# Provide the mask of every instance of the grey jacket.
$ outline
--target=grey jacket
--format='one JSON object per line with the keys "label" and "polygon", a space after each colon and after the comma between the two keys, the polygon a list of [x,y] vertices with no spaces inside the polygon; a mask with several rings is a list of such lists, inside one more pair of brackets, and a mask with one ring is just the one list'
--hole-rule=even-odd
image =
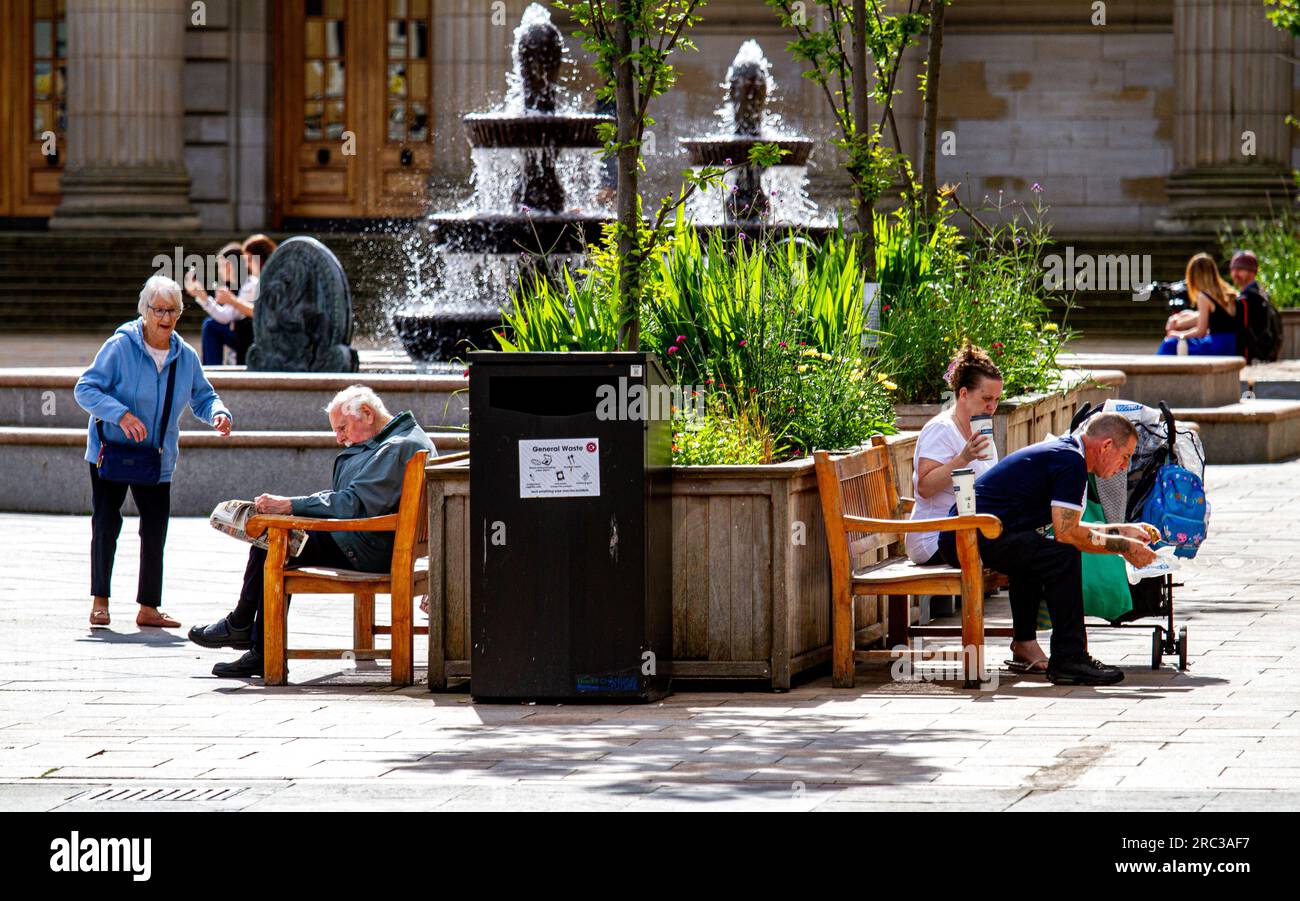
{"label": "grey jacket", "polygon": [[[335,460],[332,490],[291,499],[293,515],[309,517],[347,519],[380,516],[396,512],[399,504],[404,471],[407,462],[420,451],[428,451],[430,459],[438,455],[433,443],[408,410],[396,416],[372,439],[345,449]],[[391,532],[337,532],[330,535],[352,562],[356,570],[368,572],[385,572],[390,569],[394,540]]]}

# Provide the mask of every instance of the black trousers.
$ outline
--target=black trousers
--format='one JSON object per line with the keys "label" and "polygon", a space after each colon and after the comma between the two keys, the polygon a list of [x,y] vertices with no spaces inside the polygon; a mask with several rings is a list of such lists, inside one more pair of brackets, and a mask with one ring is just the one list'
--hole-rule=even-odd
{"label": "black trousers", "polygon": [[[980,557],[986,566],[1008,576],[1015,641],[1035,640],[1037,633],[1037,614],[1041,602],[1045,599],[1052,619],[1051,656],[1067,658],[1083,655],[1086,651],[1081,575],[1081,552],[1076,548],[1043,536],[1034,531],[1008,532],[993,540],[979,538]],[[954,533],[941,533],[939,549],[949,566],[959,566]]]}
{"label": "black trousers", "polygon": [[93,505],[91,559],[91,592],[94,597],[110,598],[112,574],[117,545],[123,522],[121,507],[129,490],[140,513],[140,560],[136,603],[156,608],[161,604],[164,550],[170,513],[170,483],[142,486],[104,480],[99,477],[95,464],[89,463]]}
{"label": "black trousers", "polygon": [[[261,653],[263,645],[264,593],[264,567],[268,552],[254,545],[250,550],[238,605],[231,615],[232,625],[244,628],[251,620],[253,626],[252,639],[254,648]],[[301,554],[286,561],[293,566],[326,566],[350,569],[354,566],[328,532],[311,532]],[[290,598],[286,596],[286,610]]]}

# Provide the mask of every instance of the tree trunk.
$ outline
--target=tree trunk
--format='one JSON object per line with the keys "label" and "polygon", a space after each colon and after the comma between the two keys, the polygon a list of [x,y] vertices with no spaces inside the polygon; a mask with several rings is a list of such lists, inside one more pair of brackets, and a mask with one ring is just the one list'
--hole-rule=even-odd
{"label": "tree trunk", "polygon": [[[868,108],[868,82],[866,42],[867,26],[866,0],[853,0],[851,59],[852,71],[851,79],[853,140],[863,153],[867,151],[871,140],[871,132]],[[873,199],[867,195],[867,186],[860,183],[857,187],[855,218],[864,243],[863,266],[869,281],[875,281],[875,248]]]}
{"label": "tree trunk", "polygon": [[932,220],[938,209],[938,189],[936,171],[938,102],[941,60],[946,2],[942,0],[932,0],[926,75],[926,88],[924,100],[924,137],[922,183],[922,194],[926,219]]}
{"label": "tree trunk", "polygon": [[636,351],[639,346],[639,308],[642,264],[639,231],[640,226],[638,157],[639,153],[636,108],[637,93],[631,59],[633,51],[632,40],[624,15],[624,0],[619,0],[615,36],[619,57],[615,64],[617,137],[620,148],[617,154],[617,197],[618,251],[620,262],[620,286],[621,324],[619,330],[619,349]]}

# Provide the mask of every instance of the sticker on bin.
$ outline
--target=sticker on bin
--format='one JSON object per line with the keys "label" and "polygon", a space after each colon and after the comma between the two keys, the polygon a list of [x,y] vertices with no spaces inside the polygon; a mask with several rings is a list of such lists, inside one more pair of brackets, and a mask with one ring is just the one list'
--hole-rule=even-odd
{"label": "sticker on bin", "polygon": [[519,445],[520,498],[575,497],[600,497],[599,438],[567,438],[550,440],[520,440]]}

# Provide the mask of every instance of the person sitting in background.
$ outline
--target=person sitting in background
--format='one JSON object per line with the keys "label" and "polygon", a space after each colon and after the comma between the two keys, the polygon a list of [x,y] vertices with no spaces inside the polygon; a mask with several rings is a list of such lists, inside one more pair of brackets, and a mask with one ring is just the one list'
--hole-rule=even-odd
{"label": "person sitting in background", "polygon": [[1236,290],[1223,280],[1212,257],[1200,252],[1189,261],[1185,275],[1188,293],[1193,309],[1176,312],[1167,319],[1166,336],[1156,353],[1163,355],[1178,355],[1180,343],[1185,342],[1187,355],[1233,356],[1240,352],[1240,309],[1236,301]]}
{"label": "person sitting in background", "polygon": [[[236,294],[225,287],[217,287],[215,302],[210,298],[206,290],[191,273],[186,276],[186,291],[219,323],[229,325],[235,322],[234,332],[241,336],[242,351],[237,349],[237,363],[243,365],[243,355],[253,341],[252,322],[261,271],[277,246],[276,242],[263,234],[258,234],[248,238],[239,248],[246,275]],[[204,365],[218,365],[220,361],[220,350],[214,351],[216,359],[210,361],[207,350],[207,325],[205,321]],[[214,342],[220,340],[214,326]]]}
{"label": "person sitting in background", "polygon": [[[203,366],[223,365],[225,349],[234,350],[236,365],[243,365],[246,349],[251,343],[251,321],[231,305],[212,299],[199,283],[195,272],[189,272],[185,279],[186,291],[208,315],[202,323],[201,334],[201,353]],[[217,253],[219,282],[214,290],[220,295],[239,291],[241,287],[242,249],[240,242],[229,242]],[[247,328],[239,328],[246,323]],[[247,334],[247,342],[242,339]]]}
{"label": "person sitting in background", "polygon": [[[1229,266],[1230,278],[1238,291],[1237,304],[1241,308],[1242,338],[1239,349],[1249,362],[1272,362],[1277,359],[1281,337],[1280,318],[1256,279],[1259,266],[1256,254],[1247,250],[1240,250],[1234,253]],[[1275,322],[1269,322],[1271,316]]]}
{"label": "person sitting in background", "polygon": [[[409,410],[393,416],[371,388],[354,385],[339,392],[325,409],[338,444],[345,448],[335,460],[332,488],[309,496],[291,497],[263,494],[255,499],[256,512],[333,519],[351,519],[386,515],[398,509],[406,463],[421,450],[436,458],[435,447]],[[188,638],[202,647],[244,649],[248,652],[236,660],[216,664],[211,672],[218,677],[262,677],[264,653],[263,616],[265,549],[251,547],[236,609],[214,624],[192,627]],[[311,532],[299,555],[291,559],[291,566],[328,566],[363,572],[387,572],[391,567],[394,539],[392,532]]]}

